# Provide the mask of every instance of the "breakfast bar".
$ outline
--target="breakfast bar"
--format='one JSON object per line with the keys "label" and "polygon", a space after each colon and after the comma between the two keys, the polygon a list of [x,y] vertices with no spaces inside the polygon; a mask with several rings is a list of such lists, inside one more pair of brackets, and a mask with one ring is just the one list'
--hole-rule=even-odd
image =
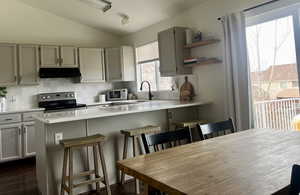
{"label": "breakfast bar", "polygon": [[[209,102],[198,101],[192,102],[186,102],[163,100],[154,100],[152,101],[140,101],[123,105],[97,106],[85,109],[79,109],[61,112],[47,113],[36,117],[36,125],[37,171],[37,178],[39,190],[42,195],[58,195],[61,183],[62,171],[63,148],[59,144],[59,139],[67,139],[90,136],[90,135],[101,134],[107,138],[104,147],[104,153],[109,181],[111,185],[118,181],[118,172],[116,166],[116,162],[121,159],[122,154],[123,138],[119,131],[121,130],[151,125],[155,125],[159,126],[164,130],[172,129],[171,122],[198,119],[199,108],[209,104]],[[88,163],[93,161],[88,159],[92,159],[92,149],[79,149],[74,151],[73,159],[74,165],[74,173],[87,170],[94,165]],[[73,192],[76,194],[89,190],[85,187],[80,187]]]}

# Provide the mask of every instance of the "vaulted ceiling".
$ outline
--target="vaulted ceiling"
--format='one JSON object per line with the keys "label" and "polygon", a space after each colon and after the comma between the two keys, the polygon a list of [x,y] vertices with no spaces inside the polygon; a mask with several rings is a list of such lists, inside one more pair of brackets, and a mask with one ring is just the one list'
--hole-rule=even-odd
{"label": "vaulted ceiling", "polygon": [[[103,14],[102,9],[105,5],[100,0],[18,0],[30,6],[44,10],[56,15],[67,18],[92,27],[121,35],[135,32],[143,28],[151,25],[173,16],[188,8],[207,0],[111,0],[113,8]],[[121,22],[120,14],[125,14],[129,16],[129,23],[124,25]]]}

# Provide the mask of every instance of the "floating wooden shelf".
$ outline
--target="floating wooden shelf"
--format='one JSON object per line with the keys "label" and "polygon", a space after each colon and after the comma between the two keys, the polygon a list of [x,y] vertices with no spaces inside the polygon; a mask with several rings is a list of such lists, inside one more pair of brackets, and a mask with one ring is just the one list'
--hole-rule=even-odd
{"label": "floating wooden shelf", "polygon": [[216,39],[212,39],[210,40],[206,40],[197,42],[190,44],[185,45],[184,48],[188,49],[198,47],[204,46],[217,43],[218,42],[220,42],[220,40]]}
{"label": "floating wooden shelf", "polygon": [[222,62],[221,60],[217,59],[209,59],[198,63],[186,64],[183,66],[186,67],[200,66],[202,65],[217,64]]}

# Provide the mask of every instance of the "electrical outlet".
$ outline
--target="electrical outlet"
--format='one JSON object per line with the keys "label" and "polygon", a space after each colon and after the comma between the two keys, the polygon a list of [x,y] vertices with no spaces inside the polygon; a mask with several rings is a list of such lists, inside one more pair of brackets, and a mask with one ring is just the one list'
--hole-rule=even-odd
{"label": "electrical outlet", "polygon": [[55,143],[56,145],[61,144],[58,142],[61,142],[59,141],[63,139],[63,133],[56,133],[55,136]]}

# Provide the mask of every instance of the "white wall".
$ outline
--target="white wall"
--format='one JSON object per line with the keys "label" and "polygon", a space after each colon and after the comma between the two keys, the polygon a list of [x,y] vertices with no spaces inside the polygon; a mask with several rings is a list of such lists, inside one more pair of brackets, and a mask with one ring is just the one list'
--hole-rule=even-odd
{"label": "white wall", "polygon": [[[203,32],[203,36],[213,36],[222,40],[222,25],[217,19],[217,18],[229,13],[230,13],[245,9],[264,2],[264,0],[209,0],[179,14],[175,17],[168,19],[125,37],[123,37],[123,42],[127,44],[132,44],[138,46],[152,41],[157,40],[157,33],[173,26],[183,26],[192,28]],[[224,119],[224,105],[226,101],[224,94],[225,94],[225,81],[224,64],[217,64],[215,65],[210,65],[193,68],[193,72],[198,78],[198,92],[199,90],[198,99],[212,100],[213,105],[202,112],[203,118],[210,120],[220,120]],[[222,60],[223,43],[200,48],[194,49],[192,55],[200,57],[202,56],[209,57],[218,57]]]}
{"label": "white wall", "polygon": [[119,37],[111,34],[99,31],[95,29],[72,21],[52,14],[42,10],[34,8],[16,0],[1,0],[0,13],[0,42],[34,43],[63,44],[71,45],[94,46],[108,46],[117,45],[119,42]]}
{"label": "white wall", "polygon": [[[52,14],[42,10],[34,8],[16,0],[1,0],[0,13],[0,42],[21,43],[52,44],[68,45],[92,47],[98,47],[117,46],[120,42],[120,37],[104,32],[95,29],[75,22]],[[12,107],[16,106],[29,107],[36,106],[36,94],[45,92],[68,91],[77,91],[80,102],[85,103],[93,102],[98,93],[107,89],[111,88],[111,84],[75,84],[69,79],[42,79],[40,86],[24,86],[8,87],[8,103],[11,104],[12,98],[17,100],[13,103]]]}

